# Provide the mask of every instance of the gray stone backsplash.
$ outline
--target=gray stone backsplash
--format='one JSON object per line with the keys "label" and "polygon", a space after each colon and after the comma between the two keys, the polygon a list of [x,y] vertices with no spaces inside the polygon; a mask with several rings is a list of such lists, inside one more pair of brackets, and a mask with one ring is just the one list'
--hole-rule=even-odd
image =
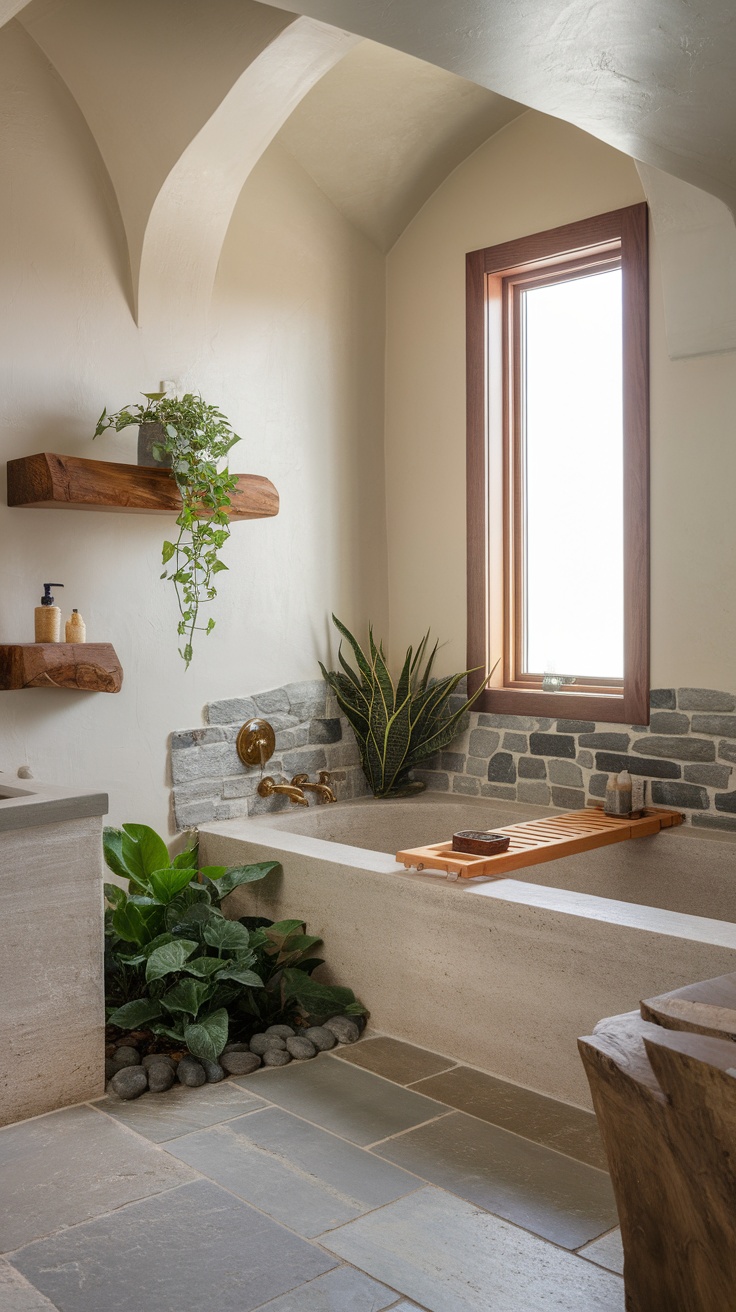
{"label": "gray stone backsplash", "polygon": [[650,726],[601,724],[591,721],[470,713],[468,728],[447,749],[414,772],[431,789],[575,809],[601,803],[609,774],[625,769],[646,781],[647,802],[683,810],[687,822],[702,828],[736,830],[736,786],[731,772],[736,761],[736,703],[736,695],[711,689],[653,689],[649,700],[652,710]]}
{"label": "gray stone backsplash", "polygon": [[[322,679],[293,683],[253,695],[214,702],[205,707],[206,726],[172,733],[170,745],[174,811],[177,830],[213,821],[282,810],[292,805],[286,797],[259,798],[257,791],[262,769],[245,767],[238,757],[235,742],[243,723],[257,716],[269,720],[276,734],[276,750],[262,773],[287,783],[295,773],[309,773],[314,780],[318,771],[326,769],[335,775],[331,785],[339,799],[354,798],[368,793],[354,736]],[[466,758],[459,756],[453,762],[462,769]],[[310,805],[317,804],[314,795],[310,795]]]}
{"label": "gray stone backsplash", "polygon": [[[609,773],[625,770],[646,781],[646,797],[651,804],[681,808],[688,823],[704,828],[736,830],[736,695],[711,689],[653,689],[650,699],[652,711],[650,727],[602,724],[586,720],[538,718],[471,712],[465,729],[448,747],[413,772],[432,790],[574,809],[601,803]],[[340,800],[369,794],[353,733],[321,679],[295,683],[256,694],[209,703],[205,710],[206,726],[175,732],[171,738],[171,764],[176,825],[180,828],[257,813],[283,810],[291,805],[286,798],[259,799],[256,791],[262,771],[242,766],[234,743],[243,722],[258,715],[269,720],[276,733],[276,753],[263,772],[286,781],[299,771],[315,776],[323,768],[339,776],[332,785]]]}

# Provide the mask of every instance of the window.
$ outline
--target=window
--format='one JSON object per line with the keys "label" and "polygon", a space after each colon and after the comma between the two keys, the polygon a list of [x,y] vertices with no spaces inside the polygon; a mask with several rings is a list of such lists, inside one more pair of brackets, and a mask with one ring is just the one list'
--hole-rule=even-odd
{"label": "window", "polygon": [[[467,258],[468,458],[468,667],[497,668],[477,708],[508,713],[634,723],[649,723],[648,335],[647,208],[642,204],[470,254]],[[471,678],[471,688],[483,678],[480,672]]]}

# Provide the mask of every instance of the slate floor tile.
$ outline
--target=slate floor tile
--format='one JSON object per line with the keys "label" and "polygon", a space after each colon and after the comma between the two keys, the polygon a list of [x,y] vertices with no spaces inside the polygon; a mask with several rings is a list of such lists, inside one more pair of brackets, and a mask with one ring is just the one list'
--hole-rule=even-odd
{"label": "slate floor tile", "polygon": [[621,1279],[510,1224],[440,1190],[428,1188],[367,1215],[331,1233],[321,1242],[329,1249],[433,1312],[624,1312],[624,1293]]}
{"label": "slate floor tile", "polygon": [[6,1127],[0,1133],[0,1173],[5,1183],[0,1204],[0,1251],[10,1251],[61,1228],[81,1222],[129,1202],[162,1192],[193,1178],[191,1169],[129,1133],[125,1128],[84,1105]]}
{"label": "slate floor tile", "polygon": [[63,1312],[197,1312],[214,1307],[219,1312],[249,1312],[338,1265],[322,1250],[304,1241],[210,1182],[199,1180],[25,1247],[13,1256],[13,1264]]}
{"label": "slate floor tile", "polygon": [[393,1084],[325,1053],[319,1058],[281,1068],[261,1070],[248,1077],[248,1087],[270,1101],[355,1143],[367,1145],[448,1111],[442,1104]]}
{"label": "slate floor tile", "polygon": [[623,1275],[624,1255],[620,1229],[616,1229],[596,1240],[579,1250],[579,1255],[588,1259],[607,1269]]}
{"label": "slate floor tile", "polygon": [[459,1112],[441,1120],[415,1129],[373,1149],[375,1153],[407,1168],[431,1183],[440,1186],[563,1247],[573,1249],[607,1231],[617,1223],[617,1212],[609,1177],[605,1173],[501,1129]]}
{"label": "slate floor tile", "polygon": [[453,1060],[396,1039],[382,1036],[362,1041],[354,1045],[341,1047],[335,1050],[333,1055],[402,1085],[406,1085],[445,1070],[455,1065]]}
{"label": "slate floor tile", "polygon": [[24,1277],[7,1262],[0,1258],[0,1309],[4,1312],[55,1312],[53,1305],[45,1297],[26,1281]]}
{"label": "slate floor tile", "polygon": [[[349,1267],[342,1266],[267,1304],[257,1312],[381,1312],[388,1308],[396,1312],[396,1292],[377,1282],[361,1272]],[[409,1308],[409,1304],[400,1304],[404,1308]]]}
{"label": "slate floor tile", "polygon": [[419,1091],[475,1116],[603,1170],[607,1170],[607,1160],[594,1114],[565,1104],[465,1066],[459,1066],[452,1070],[423,1080],[413,1086]]}
{"label": "slate floor tile", "polygon": [[176,1084],[168,1091],[162,1094],[147,1093],[133,1101],[124,1101],[112,1095],[95,1103],[95,1107],[129,1126],[138,1133],[154,1142],[159,1143],[244,1114],[264,1106],[263,1101],[247,1088],[228,1080],[219,1084],[208,1084],[198,1088],[190,1088]]}
{"label": "slate floor tile", "polygon": [[274,1107],[168,1143],[168,1151],[301,1235],[312,1238],[359,1215],[415,1190],[421,1182],[402,1170],[329,1133]]}

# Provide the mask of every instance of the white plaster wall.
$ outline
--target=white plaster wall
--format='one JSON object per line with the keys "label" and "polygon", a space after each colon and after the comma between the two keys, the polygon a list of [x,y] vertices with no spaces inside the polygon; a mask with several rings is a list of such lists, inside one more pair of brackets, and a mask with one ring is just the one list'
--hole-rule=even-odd
{"label": "white plaster wall", "polygon": [[198,724],[204,702],[315,675],[317,657],[324,654],[330,609],[357,625],[367,613],[386,624],[386,576],[382,433],[384,294],[383,257],[341,217],[295,163],[273,148],[254,172],[241,195],[223,250],[207,339],[195,373],[176,380],[220,404],[243,437],[233,467],[270,476],[282,494],[279,518],[236,525],[226,556],[231,572],[221,575],[216,632],[200,643],[189,673],[176,652],[174,589],[160,581],[160,542],[174,527],[167,518],[6,508],[4,460],[45,449],[98,458],[135,459],[135,431],[90,442],[101,406],[117,407],[159,383],[155,342],[146,341],[146,359],[127,302],[120,223],[100,156],[71,96],[18,24],[10,23],[0,34],[0,173],[4,185],[0,219],[0,446],[0,641],[32,641],[34,609],[44,580],[63,580],[62,608],[80,607],[91,639],[113,641],[126,673],[119,696],[44,690],[4,693],[0,699],[0,769],[13,773],[23,763],[41,780],[110,790],[112,821],[139,820],[165,830],[168,822],[167,737],[172,730]]}
{"label": "white plaster wall", "polygon": [[[455,171],[426,204],[389,253],[387,283],[386,457],[391,648],[394,660],[429,626],[444,641],[443,668],[465,666],[465,446],[464,261],[466,252],[640,201],[644,197],[633,161],[573,127],[530,111],[504,128]],[[733,416],[736,405],[736,354],[673,361],[668,359],[656,238],[651,246],[652,562],[652,686],[734,687],[732,652],[736,641],[736,591],[731,564],[736,556],[736,519],[732,512],[732,491],[736,474]],[[580,552],[594,552],[604,565],[606,544],[597,537],[593,490],[580,533]]]}

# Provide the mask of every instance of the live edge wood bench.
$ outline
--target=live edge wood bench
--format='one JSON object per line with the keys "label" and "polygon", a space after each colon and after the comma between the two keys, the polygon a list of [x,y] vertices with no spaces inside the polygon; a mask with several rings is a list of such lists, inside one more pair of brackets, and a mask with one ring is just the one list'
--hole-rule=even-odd
{"label": "live edge wood bench", "polygon": [[624,1277],[627,1312],[734,1312],[736,1302],[736,974],[729,974],[682,988],[642,1003],[639,1011],[602,1020],[591,1035],[578,1040],[605,1146],[618,1207],[625,1256]]}

